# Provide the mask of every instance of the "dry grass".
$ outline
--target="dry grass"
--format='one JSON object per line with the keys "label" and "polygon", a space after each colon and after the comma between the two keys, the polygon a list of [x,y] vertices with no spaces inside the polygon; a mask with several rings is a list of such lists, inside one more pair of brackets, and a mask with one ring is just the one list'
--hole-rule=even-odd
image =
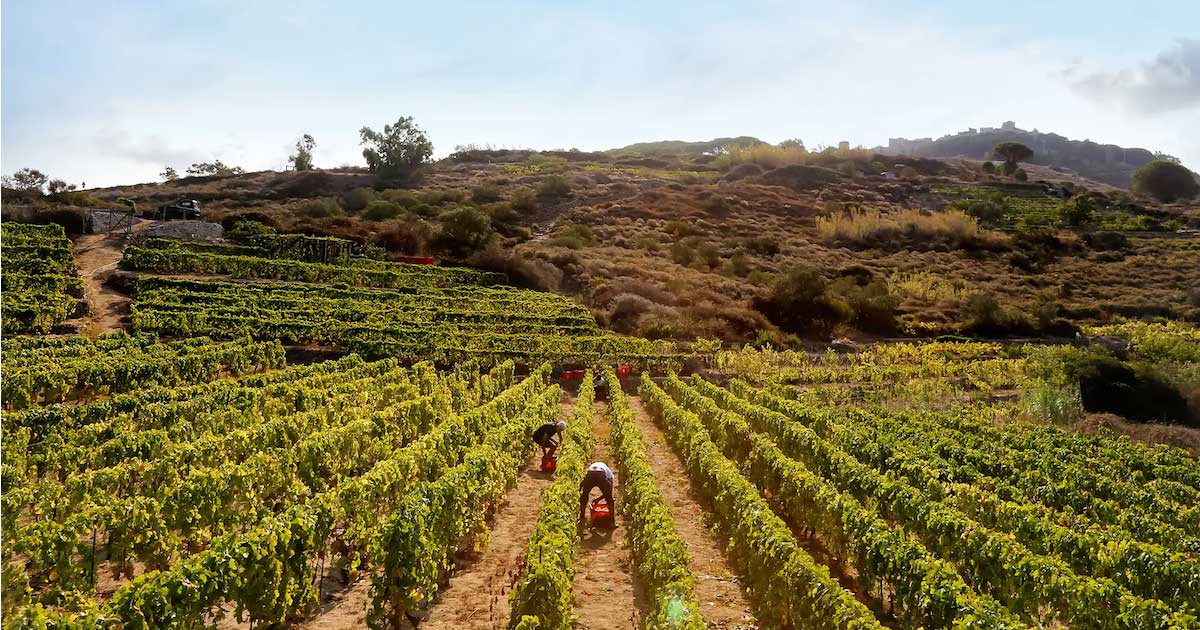
{"label": "dry grass", "polygon": [[951,281],[927,272],[895,272],[888,279],[889,292],[929,304],[948,303],[957,303],[966,298],[968,291],[962,282]]}
{"label": "dry grass", "polygon": [[733,145],[725,148],[725,152],[713,161],[713,165],[723,170],[727,170],[741,164],[751,163],[769,169],[792,165],[807,165],[830,160],[831,158],[846,159],[871,160],[876,156],[872,151],[859,147],[846,150],[833,148],[817,152],[811,152],[803,148],[781,147],[763,144],[761,145],[741,146]]}
{"label": "dry grass", "polygon": [[974,218],[958,210],[933,213],[928,213],[917,210],[906,209],[887,213],[877,210],[853,210],[848,213],[817,218],[816,225],[822,239],[835,242],[870,244],[880,240],[904,239],[908,240],[947,237],[954,243],[962,243],[976,237],[979,232],[978,224]]}

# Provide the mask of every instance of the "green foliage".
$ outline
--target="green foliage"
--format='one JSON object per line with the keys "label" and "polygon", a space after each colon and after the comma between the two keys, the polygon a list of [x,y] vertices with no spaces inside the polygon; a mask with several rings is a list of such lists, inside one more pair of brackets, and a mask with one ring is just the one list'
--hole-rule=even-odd
{"label": "green foliage", "polygon": [[236,222],[233,228],[227,232],[226,238],[236,243],[252,244],[257,237],[276,235],[276,231],[273,227],[257,221],[249,220],[241,220]]}
{"label": "green foliage", "polygon": [[179,179],[179,175],[174,168],[170,166],[166,166],[160,176],[163,180],[168,182],[173,181]]}
{"label": "green foliage", "polygon": [[986,161],[982,163],[981,168],[982,171],[987,174],[996,174],[996,167],[994,163],[990,161]]}
{"label": "green foliage", "polygon": [[439,241],[448,249],[462,253],[481,249],[495,236],[490,217],[480,209],[467,206],[462,206],[442,212],[438,217],[440,228]]}
{"label": "green foliage", "polygon": [[550,175],[543,178],[538,186],[537,193],[537,198],[552,200],[563,198],[571,194],[571,185],[568,179],[562,175]]}
{"label": "green foliage", "polygon": [[1014,179],[1021,182],[1024,182],[1028,180],[1028,176],[1025,170],[1019,167],[1013,174]]}
{"label": "green foliage", "polygon": [[1136,191],[1150,195],[1165,203],[1190,200],[1200,193],[1200,183],[1197,183],[1196,175],[1178,163],[1160,159],[1156,159],[1143,166],[1134,174],[1132,188]]}
{"label": "green foliage", "polygon": [[1098,204],[1093,197],[1085,195],[1077,195],[1064,202],[1062,209],[1062,218],[1070,225],[1076,227],[1091,223],[1095,220],[1098,208]]}
{"label": "green foliage", "polygon": [[305,201],[297,209],[298,213],[305,217],[314,218],[321,218],[341,215],[342,209],[335,198],[329,197],[322,197]]}
{"label": "green foliage", "polygon": [[341,206],[348,212],[355,213],[366,209],[370,202],[374,200],[376,196],[375,190],[369,188],[361,187],[348,191],[342,195],[341,202]]}
{"label": "green foliage", "polygon": [[288,157],[288,161],[294,171],[307,171],[313,169],[313,150],[315,146],[315,141],[311,135],[304,134],[295,144],[296,153]]}
{"label": "green foliage", "polygon": [[492,184],[482,184],[471,188],[471,198],[474,203],[483,204],[495,202],[501,200],[503,197],[500,187]]}
{"label": "green foliage", "polygon": [[49,179],[47,175],[36,169],[24,168],[17,171],[12,175],[3,177],[3,187],[22,192],[27,192],[41,194]]}
{"label": "green foliage", "polygon": [[526,188],[522,188],[513,195],[509,202],[512,209],[516,212],[523,214],[528,214],[537,209],[537,195],[531,190]]}
{"label": "green foliage", "polygon": [[572,591],[579,551],[578,520],[578,503],[579,489],[593,450],[592,426],[594,393],[592,372],[588,372],[581,383],[562,443],[559,448],[555,479],[543,493],[543,502],[537,516],[537,521],[526,548],[524,567],[509,597],[511,612],[508,627],[515,630],[529,625],[535,619],[534,627],[565,630],[571,628],[574,598]]}
{"label": "green foliage", "polygon": [[849,304],[837,293],[827,291],[829,285],[816,268],[797,263],[775,278],[768,296],[755,298],[753,306],[784,331],[821,336],[828,336],[836,325],[852,318],[853,312]]}
{"label": "green foliage", "polygon": [[399,180],[411,177],[417,169],[428,161],[433,153],[433,146],[424,132],[416,126],[411,117],[401,117],[394,124],[385,125],[381,133],[364,126],[360,130],[361,144],[366,145],[363,155],[371,172],[378,174],[382,180]]}
{"label": "green foliage", "polygon": [[993,154],[998,158],[1004,160],[1004,165],[1005,173],[1011,175],[1015,173],[1018,169],[1017,164],[1030,158],[1034,155],[1034,151],[1022,143],[1013,141],[998,143],[993,148]]}
{"label": "green foliage", "polygon": [[218,160],[212,162],[193,163],[186,171],[188,176],[226,176],[243,174],[246,172],[241,166],[229,166]]}
{"label": "green foliage", "polygon": [[362,215],[364,219],[371,221],[380,221],[395,218],[405,211],[404,207],[398,203],[381,199],[370,201]]}
{"label": "green foliage", "polygon": [[557,246],[566,247],[570,249],[581,249],[593,246],[597,243],[595,235],[590,226],[583,224],[570,224],[556,231],[555,235],[551,238],[550,243]]}

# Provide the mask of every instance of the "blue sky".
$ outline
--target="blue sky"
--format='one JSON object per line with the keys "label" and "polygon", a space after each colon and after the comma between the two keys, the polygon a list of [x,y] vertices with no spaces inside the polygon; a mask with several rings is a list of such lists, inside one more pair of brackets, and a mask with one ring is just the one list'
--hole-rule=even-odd
{"label": "blue sky", "polygon": [[465,142],[510,147],[604,149],[639,141],[753,135],[773,142],[797,136],[809,144],[884,144],[889,136],[933,136],[1014,119],[1021,127],[1170,153],[1200,169],[1200,3],[1190,0],[1131,2],[1012,0],[1004,3],[898,0],[871,2],[442,2],[438,3],[262,1],[126,2],[4,0],[2,7],[0,162],[6,174],[26,165],[89,187],[154,180],[166,164],[182,171],[192,162],[217,159],[253,170],[282,168],[299,134],[315,136],[317,166],[363,163],[356,130],[412,114],[433,140],[438,156]]}

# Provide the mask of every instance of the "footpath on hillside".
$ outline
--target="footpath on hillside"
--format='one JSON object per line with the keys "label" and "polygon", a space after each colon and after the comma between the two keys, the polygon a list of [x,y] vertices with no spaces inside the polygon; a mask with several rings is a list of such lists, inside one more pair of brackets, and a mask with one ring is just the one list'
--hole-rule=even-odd
{"label": "footpath on hillside", "polygon": [[750,605],[726,557],[720,542],[705,526],[705,510],[686,473],[686,469],[682,461],[668,445],[665,434],[652,420],[639,397],[630,397],[630,406],[634,414],[636,423],[645,440],[647,457],[655,475],[655,481],[669,506],[676,530],[688,546],[690,568],[695,577],[695,588],[701,614],[709,628],[726,629],[748,629],[757,627]]}
{"label": "footpath on hillside", "polygon": [[[122,257],[125,238],[123,233],[99,233],[80,236],[73,243],[77,271],[84,283],[85,299],[89,305],[89,313],[83,317],[69,322],[77,324],[82,332],[98,334],[112,332],[122,329],[122,318],[128,313],[130,298],[106,285],[109,274],[115,270]],[[157,222],[141,221],[133,225],[132,231],[137,232],[152,226]]]}
{"label": "footpath on hillside", "polygon": [[[581,555],[578,561],[576,577],[573,585],[574,611],[580,626],[589,630],[637,630],[640,626],[640,613],[647,607],[639,601],[644,595],[635,583],[634,566],[631,551],[624,539],[630,528],[628,516],[617,510],[617,529],[611,530],[585,529],[581,542]],[[597,402],[592,426],[595,446],[592,460],[604,462],[615,470],[606,402]],[[623,498],[621,479],[618,474],[614,491],[614,499],[619,507]]]}

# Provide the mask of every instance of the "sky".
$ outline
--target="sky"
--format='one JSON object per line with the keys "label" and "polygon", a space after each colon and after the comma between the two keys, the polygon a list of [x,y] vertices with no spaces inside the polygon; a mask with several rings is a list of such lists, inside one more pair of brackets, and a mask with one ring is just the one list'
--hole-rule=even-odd
{"label": "sky", "polygon": [[168,164],[182,174],[191,163],[218,159],[250,170],[283,169],[300,134],[314,135],[316,166],[363,165],[357,130],[413,116],[442,157],[462,143],[517,148],[602,150],[642,141],[750,135],[773,142],[798,136],[811,148],[846,141],[871,148],[893,137],[933,137],[1013,119],[1022,128],[1169,153],[1200,171],[1200,1],[1184,0],[1140,2],[1093,0],[962,2],[957,0],[561,2],[460,2],[208,0],[177,1],[3,0],[0,10],[0,170],[7,174],[26,166],[86,187],[154,181]]}

